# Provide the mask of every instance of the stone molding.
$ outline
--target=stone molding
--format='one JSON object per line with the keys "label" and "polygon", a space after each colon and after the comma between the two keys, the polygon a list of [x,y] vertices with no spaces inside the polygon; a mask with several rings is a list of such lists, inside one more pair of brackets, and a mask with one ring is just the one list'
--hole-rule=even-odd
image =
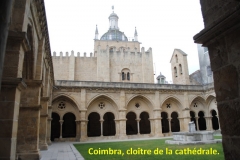
{"label": "stone molding", "polygon": [[21,79],[23,78],[3,78],[2,81],[2,87],[12,88],[13,87],[17,87],[20,91],[26,89],[27,87],[26,83]]}
{"label": "stone molding", "polygon": [[37,105],[25,106],[21,106],[20,104],[20,109],[28,109],[41,110],[42,109],[42,105]]}
{"label": "stone molding", "polygon": [[207,46],[215,41],[215,40],[220,38],[229,32],[233,31],[234,29],[239,28],[239,26],[240,20],[239,22],[240,16],[240,5],[233,10],[234,11],[230,10],[232,11],[223,15],[225,16],[220,17],[216,22],[212,23],[212,24],[201,31],[193,37],[194,41],[194,43],[200,43],[204,45],[202,46]]}
{"label": "stone molding", "polygon": [[122,89],[133,91],[145,91],[149,93],[150,92],[157,91],[155,90],[162,92],[170,92],[174,93],[187,91],[190,92],[205,92],[209,90],[214,90],[214,86],[212,82],[212,84],[202,85],[184,85],[168,84],[164,84],[158,85],[160,84],[144,83],[130,83],[112,82],[108,82],[88,81],[76,81],[60,80],[56,80],[55,83],[56,87],[58,90],[63,88],[65,89],[80,88],[82,89],[99,90],[102,92],[104,90],[124,90]]}

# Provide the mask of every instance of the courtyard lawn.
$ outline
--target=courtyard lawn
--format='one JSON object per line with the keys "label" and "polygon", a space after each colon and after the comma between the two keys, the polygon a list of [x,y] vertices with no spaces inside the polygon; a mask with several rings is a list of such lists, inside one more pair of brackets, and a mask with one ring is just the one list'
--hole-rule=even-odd
{"label": "courtyard lawn", "polygon": [[[111,142],[94,143],[78,144],[73,144],[76,148],[82,155],[86,160],[139,160],[143,159],[145,160],[164,159],[171,160],[169,159],[186,160],[215,160],[213,159],[219,160],[223,160],[224,156],[222,147],[222,143],[213,144],[191,145],[175,145],[165,144],[165,139],[158,139],[156,140],[145,140],[133,141]],[[207,152],[212,153],[214,152],[217,155],[207,155],[206,156]],[[200,148],[205,155],[199,155],[195,152],[201,153]],[[215,136],[215,139],[221,139],[221,136]],[[191,152],[188,151],[191,150],[192,154],[186,154]],[[186,153],[184,156],[184,149],[186,150],[185,153]],[[98,152],[102,150],[102,154]],[[114,149],[116,150],[114,155]],[[106,154],[108,150],[108,155]],[[94,151],[96,155],[94,155]],[[196,149],[196,151],[193,150]],[[172,150],[172,155],[171,153]],[[105,151],[105,156],[104,154]]]}

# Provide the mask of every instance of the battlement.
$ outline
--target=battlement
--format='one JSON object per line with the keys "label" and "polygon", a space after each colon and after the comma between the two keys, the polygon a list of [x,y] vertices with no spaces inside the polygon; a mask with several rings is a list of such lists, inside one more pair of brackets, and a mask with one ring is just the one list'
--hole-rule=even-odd
{"label": "battlement", "polygon": [[145,49],[146,48],[142,47],[140,52],[139,50],[138,52],[137,48],[131,49],[128,47],[120,47],[118,48],[114,46],[110,46],[110,47],[108,46],[104,48],[101,48],[101,46],[98,46],[97,51],[96,49],[95,53],[99,52],[100,53],[107,53],[105,54],[109,53],[111,55],[115,55],[113,54],[119,55],[123,54],[125,55],[129,54],[130,55],[141,55],[145,54],[148,55],[152,54],[152,50],[151,46],[146,52]]}
{"label": "battlement", "polygon": [[93,55],[92,51],[88,57],[85,51],[83,54],[80,54],[80,52],[77,52],[77,55],[74,54],[74,50],[73,52],[72,50],[70,55],[69,52],[66,52],[64,56],[62,51],[61,53],[60,51],[59,55],[56,55],[56,52],[54,51],[52,56],[53,58],[56,57],[61,57],[59,58],[64,57],[85,57],[89,58],[90,56],[90,58],[95,56]]}

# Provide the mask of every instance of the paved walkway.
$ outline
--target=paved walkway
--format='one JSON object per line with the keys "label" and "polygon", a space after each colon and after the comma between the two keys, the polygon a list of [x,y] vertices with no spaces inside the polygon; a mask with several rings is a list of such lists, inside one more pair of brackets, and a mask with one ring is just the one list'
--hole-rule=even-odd
{"label": "paved walkway", "polygon": [[52,145],[48,146],[48,150],[44,151],[40,151],[42,156],[41,160],[84,160],[84,159],[81,155],[75,148],[73,145],[73,142],[53,142]]}

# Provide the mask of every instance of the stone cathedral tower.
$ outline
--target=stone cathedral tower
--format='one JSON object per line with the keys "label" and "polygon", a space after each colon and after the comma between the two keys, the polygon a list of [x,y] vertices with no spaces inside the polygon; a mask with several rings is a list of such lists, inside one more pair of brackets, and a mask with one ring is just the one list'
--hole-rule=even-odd
{"label": "stone cathedral tower", "polygon": [[55,71],[55,79],[59,80],[92,81],[115,82],[152,83],[154,83],[153,62],[152,54],[152,50],[150,47],[146,52],[144,47],[140,48],[140,44],[141,44],[138,40],[138,36],[136,27],[134,33],[134,39],[130,42],[124,32],[120,31],[118,24],[118,15],[113,11],[108,18],[109,20],[109,28],[107,32],[102,35],[99,40],[99,35],[98,26],[96,26],[94,42],[94,54],[90,53],[90,57],[86,57],[86,52],[82,58],[79,52],[77,57],[75,57],[73,50],[70,56],[68,56],[68,52],[65,57],[61,52],[59,56],[53,56],[54,68],[62,68]]}

